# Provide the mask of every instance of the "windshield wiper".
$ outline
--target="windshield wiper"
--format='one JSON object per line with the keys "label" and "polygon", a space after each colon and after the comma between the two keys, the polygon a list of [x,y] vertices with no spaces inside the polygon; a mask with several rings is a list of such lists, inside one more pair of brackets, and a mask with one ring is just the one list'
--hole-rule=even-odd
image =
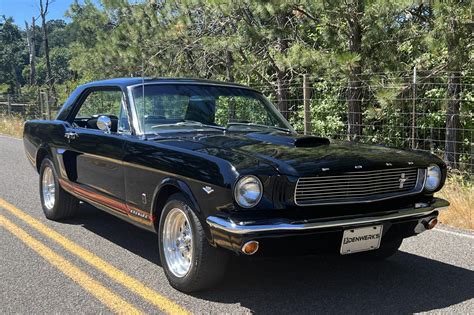
{"label": "windshield wiper", "polygon": [[154,129],[163,127],[182,126],[195,126],[209,128],[221,130],[226,130],[226,127],[205,124],[197,121],[189,120],[186,120],[175,123],[169,124],[162,124],[151,126],[151,129]]}
{"label": "windshield wiper", "polygon": [[248,126],[255,127],[259,127],[269,129],[274,129],[287,132],[291,132],[291,130],[287,128],[285,128],[274,126],[265,125],[253,123],[246,123],[232,122],[227,124],[227,127],[235,125]]}

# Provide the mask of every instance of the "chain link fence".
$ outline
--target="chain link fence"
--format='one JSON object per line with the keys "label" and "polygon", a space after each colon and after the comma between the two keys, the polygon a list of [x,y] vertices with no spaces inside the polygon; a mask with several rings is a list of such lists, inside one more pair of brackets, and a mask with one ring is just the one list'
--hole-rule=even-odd
{"label": "chain link fence", "polygon": [[29,119],[53,119],[59,109],[55,104],[55,100],[51,97],[47,91],[39,91],[33,96],[30,94],[20,95],[4,94],[0,94],[0,115],[7,116],[15,116],[26,120]]}
{"label": "chain link fence", "polygon": [[[364,143],[385,145],[399,148],[429,151],[441,157],[452,168],[471,175],[474,174],[474,75],[444,72],[436,74],[409,73],[374,74],[357,77],[357,91],[352,91],[354,85],[341,78],[324,78],[308,75],[294,78],[279,85],[274,84],[252,85],[256,89],[264,91],[279,108],[282,113],[292,124],[299,133],[312,134],[342,140],[356,140]],[[348,103],[360,109],[359,111],[348,111]]]}
{"label": "chain link fence", "polygon": [[[474,74],[444,72],[435,74],[419,72],[415,73],[374,73],[353,78],[354,82],[348,82],[347,78],[335,76],[331,78],[303,75],[297,76],[283,82],[266,82],[262,84],[246,83],[267,95],[300,133],[311,134],[342,140],[354,140],[364,143],[379,144],[400,148],[429,151],[444,159],[450,167],[470,175],[474,174]],[[33,97],[24,97],[9,95],[0,95],[0,115],[15,115],[27,119],[37,118],[42,119],[54,118],[58,109],[53,107],[54,102],[47,92],[40,91]],[[358,110],[348,112],[349,104]]]}

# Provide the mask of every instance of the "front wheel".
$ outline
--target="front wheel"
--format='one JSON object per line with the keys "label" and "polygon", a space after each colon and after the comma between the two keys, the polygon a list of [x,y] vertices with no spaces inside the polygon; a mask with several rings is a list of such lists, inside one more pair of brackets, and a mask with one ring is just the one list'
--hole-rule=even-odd
{"label": "front wheel", "polygon": [[60,220],[71,217],[76,213],[79,205],[79,200],[61,188],[58,181],[58,177],[53,163],[47,156],[42,162],[40,169],[40,183],[39,181],[41,202],[44,214],[48,219],[55,220]]}
{"label": "front wheel", "polygon": [[182,194],[174,194],[168,200],[162,211],[158,232],[160,257],[166,276],[171,286],[183,292],[192,292],[207,289],[218,283],[222,278],[227,267],[228,255],[224,250],[211,246],[206,237],[201,223],[192,209],[192,206]]}

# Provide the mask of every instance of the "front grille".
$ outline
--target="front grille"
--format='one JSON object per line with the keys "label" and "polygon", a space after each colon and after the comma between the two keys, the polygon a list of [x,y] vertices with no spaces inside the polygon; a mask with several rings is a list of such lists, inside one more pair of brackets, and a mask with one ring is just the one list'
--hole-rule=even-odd
{"label": "front grille", "polygon": [[295,191],[295,203],[298,205],[308,205],[327,204],[367,202],[401,196],[421,192],[423,185],[425,173],[425,169],[409,168],[399,168],[397,169],[368,171],[350,172],[339,175],[333,176],[303,177],[298,180]]}

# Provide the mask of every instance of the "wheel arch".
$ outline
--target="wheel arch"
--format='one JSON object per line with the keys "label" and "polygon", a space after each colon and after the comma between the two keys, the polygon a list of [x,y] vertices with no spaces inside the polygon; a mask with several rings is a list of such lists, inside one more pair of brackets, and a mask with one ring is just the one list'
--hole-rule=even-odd
{"label": "wheel arch", "polygon": [[196,215],[200,218],[201,210],[189,186],[185,182],[181,180],[176,178],[168,177],[161,181],[155,190],[151,207],[152,215],[156,231],[158,231],[158,226],[160,221],[160,217],[164,206],[170,196],[176,193],[180,193],[184,195],[189,201],[193,205],[193,209],[196,213]]}
{"label": "wheel arch", "polygon": [[45,146],[40,146],[36,153],[35,164],[38,173],[40,172],[41,164],[45,157],[50,156],[52,159],[52,155],[51,152],[49,148]]}

